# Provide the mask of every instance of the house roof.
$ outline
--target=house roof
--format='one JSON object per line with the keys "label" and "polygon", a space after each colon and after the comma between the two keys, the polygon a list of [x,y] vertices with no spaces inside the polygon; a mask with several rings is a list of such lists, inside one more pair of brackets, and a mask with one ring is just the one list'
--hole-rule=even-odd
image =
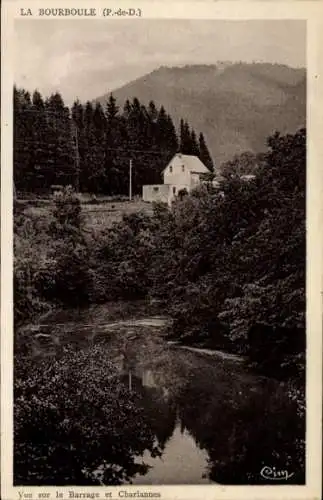
{"label": "house roof", "polygon": [[198,173],[209,173],[210,171],[202,162],[197,156],[191,155],[187,155],[179,153],[177,153],[163,170],[162,173],[164,173],[167,168],[171,165],[174,166],[178,165],[182,165],[184,164],[187,169],[191,172]]}

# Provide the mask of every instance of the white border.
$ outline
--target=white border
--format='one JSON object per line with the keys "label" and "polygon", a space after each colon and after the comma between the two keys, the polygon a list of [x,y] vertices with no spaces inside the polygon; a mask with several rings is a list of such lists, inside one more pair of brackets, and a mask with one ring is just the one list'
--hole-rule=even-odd
{"label": "white border", "polygon": [[[1,478],[1,497],[5,500],[19,499],[18,491],[32,492],[34,500],[40,492],[51,492],[50,498],[55,498],[55,490],[66,493],[72,489],[76,492],[100,492],[100,498],[104,498],[104,492],[113,491],[113,498],[118,498],[118,491],[143,491],[160,492],[163,499],[231,499],[235,498],[258,499],[298,499],[307,500],[320,498],[322,437],[321,430],[322,390],[322,304],[321,296],[322,284],[322,246],[323,154],[323,88],[322,84],[323,72],[323,5],[320,1],[312,2],[229,2],[178,2],[166,1],[126,2],[122,0],[109,2],[108,8],[134,6],[143,10],[144,18],[207,19],[249,20],[254,19],[307,19],[307,44],[308,103],[307,112],[308,151],[307,192],[307,304],[308,318],[307,322],[308,340],[307,375],[307,486],[246,486],[242,487],[210,485],[201,486],[87,487],[61,488],[12,487],[12,439],[13,435],[12,408],[12,362],[13,346],[12,329],[13,323],[12,302],[12,125],[13,51],[14,47],[13,22],[16,16],[28,22],[28,18],[19,17],[19,8],[44,8],[45,3],[32,0],[28,2],[8,1],[2,3],[2,53],[3,69],[2,73],[1,148],[1,289]],[[45,6],[70,8],[81,7],[96,8],[99,13],[107,4],[80,0],[73,2],[46,1]]]}

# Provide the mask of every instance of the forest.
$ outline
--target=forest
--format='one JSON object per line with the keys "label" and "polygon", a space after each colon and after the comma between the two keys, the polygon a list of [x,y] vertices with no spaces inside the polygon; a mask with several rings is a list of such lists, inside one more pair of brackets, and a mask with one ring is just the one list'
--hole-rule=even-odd
{"label": "forest", "polygon": [[[218,425],[213,425],[202,443],[213,442],[213,432],[224,432],[223,457],[215,459],[211,476],[224,484],[259,484],[259,460],[272,460],[285,468],[295,464],[295,485],[304,483],[305,437],[305,334],[306,316],[305,283],[306,241],[305,218],[306,168],[306,129],[284,135],[277,132],[268,137],[266,149],[257,157],[248,151],[223,166],[220,187],[204,184],[189,194],[178,196],[172,205],[154,204],[152,214],[141,211],[123,216],[122,220],[98,232],[85,224],[83,207],[77,192],[79,188],[94,193],[127,194],[127,148],[137,151],[138,166],[135,188],[139,194],[141,183],[156,182],[164,160],[178,150],[198,154],[211,170],[213,165],[202,134],[197,141],[195,132],[183,120],[178,138],[171,120],[162,106],[158,111],[152,102],[147,111],[136,99],[120,113],[111,95],[106,113],[98,106],[75,104],[71,110],[77,124],[80,159],[79,172],[75,171],[75,140],[69,111],[58,94],[45,101],[35,92],[31,100],[28,92],[15,90],[15,142],[14,171],[17,190],[22,193],[40,193],[54,183],[67,184],[66,188],[49,201],[45,218],[24,210],[25,206],[19,199],[14,200],[14,285],[15,359],[15,484],[99,484],[93,474],[109,449],[109,463],[104,476],[105,484],[120,484],[136,473],[145,473],[145,466],[133,462],[147,448],[156,457],[162,450],[155,446],[151,420],[155,426],[158,419],[144,414],[140,395],[130,393],[120,381],[115,366],[102,354],[101,345],[76,350],[71,344],[58,358],[43,358],[31,371],[28,353],[32,332],[22,327],[36,324],[45,313],[58,309],[83,309],[98,304],[141,302],[174,320],[165,337],[188,346],[205,347],[245,357],[249,369],[269,380],[278,381],[278,388],[267,398],[255,393],[251,402],[239,403],[239,392],[233,391],[240,378],[223,376],[226,397],[218,397],[213,380],[206,380],[204,388],[196,386],[196,401],[201,396],[201,406],[214,395],[213,405],[217,407]],[[205,428],[205,421],[198,422],[191,403],[187,398],[184,420],[193,422],[196,433]],[[190,370],[180,389],[198,377]],[[240,175],[248,172],[252,164],[254,176],[246,183]],[[61,108],[60,121],[44,110]],[[228,393],[232,398],[228,409],[223,412]],[[146,151],[158,153],[154,164]]]}
{"label": "forest", "polygon": [[[154,205],[153,217],[141,212],[124,216],[122,221],[98,234],[84,227],[81,204],[72,186],[56,199],[46,220],[26,219],[18,203],[15,207],[15,320],[19,323],[31,318],[50,304],[65,306],[80,306],[122,299],[148,299],[156,301],[174,320],[173,337],[182,341],[219,347],[242,353],[247,352],[252,360],[266,371],[298,374],[305,365],[305,218],[306,130],[301,128],[297,133],[281,136],[278,131],[268,138],[266,151],[256,157],[255,178],[246,183],[240,177],[251,158],[246,152],[223,167],[223,180],[218,190],[207,184],[188,195],[178,198],[171,208],[158,204]],[[171,119],[162,106],[159,111],[152,102],[147,111],[135,98],[131,105],[128,101],[121,116],[112,95],[105,115],[100,105],[93,109],[90,103],[83,107],[76,102],[71,110],[79,129],[80,171],[80,185],[94,193],[108,185],[111,193],[126,192],[127,180],[117,151],[124,140],[128,148],[149,149],[149,136],[151,150],[171,155],[177,150],[198,154],[212,168],[211,161],[202,133],[199,140],[186,122],[182,121],[179,142]],[[48,169],[55,170],[50,163],[56,156],[65,166],[69,161],[73,172],[73,151],[68,132],[69,112],[58,93],[44,102],[38,92],[34,92],[32,101],[27,93],[16,90],[16,123],[21,134],[23,128],[33,136],[34,149]],[[50,177],[41,166],[37,172],[30,170],[36,161],[32,156],[23,164],[30,172],[22,172],[23,155],[33,155],[28,139],[23,150],[15,137],[15,178],[18,189],[37,190],[37,185],[44,177],[50,186],[62,174],[60,169]],[[54,125],[44,111],[61,107],[67,129],[60,123],[56,130],[59,138],[54,153],[49,142],[47,149],[35,147],[41,135]],[[154,181],[163,163],[151,165],[143,153],[141,165],[136,179],[138,192],[142,182]],[[20,106],[32,110],[36,107],[43,110],[45,115],[20,112]],[[31,228],[32,242],[25,238],[24,228],[27,223]],[[115,146],[112,157],[108,157],[107,144]],[[43,128],[37,119],[45,121]]]}
{"label": "forest", "polygon": [[57,93],[45,99],[35,90],[31,97],[30,92],[14,87],[14,179],[17,192],[47,194],[51,185],[71,185],[78,191],[96,194],[115,195],[128,195],[128,180],[129,160],[133,159],[133,193],[141,196],[143,184],[161,183],[161,171],[176,152],[197,155],[212,172],[213,164],[203,133],[197,134],[185,120],[181,120],[180,129],[177,134],[172,118],[162,106],[158,109],[152,100],[147,108],[136,99],[126,101],[121,111],[111,93],[105,107],[98,103],[94,104],[90,102],[82,104],[77,100],[70,109],[65,105],[61,95]]}

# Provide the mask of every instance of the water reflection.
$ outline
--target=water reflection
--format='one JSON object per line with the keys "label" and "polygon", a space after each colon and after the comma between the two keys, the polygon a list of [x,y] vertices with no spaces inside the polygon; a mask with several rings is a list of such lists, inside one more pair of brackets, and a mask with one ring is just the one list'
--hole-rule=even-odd
{"label": "water reflection", "polygon": [[[141,401],[162,453],[162,458],[149,459],[146,452],[143,459],[150,467],[146,475],[132,480],[138,484],[201,484],[214,482],[228,484],[263,484],[264,480],[260,475],[261,468],[268,464],[283,468],[291,467],[295,474],[290,482],[300,484],[305,480],[298,460],[294,437],[302,432],[302,425],[295,413],[295,409],[288,400],[284,388],[274,381],[253,375],[236,363],[204,356],[159,345],[154,356],[150,349],[150,358],[144,356],[144,349],[132,353],[131,362],[132,376],[132,390],[140,391],[143,396]],[[122,368],[127,372],[127,364]]]}
{"label": "water reflection", "polygon": [[[137,407],[137,412],[151,435],[150,445],[134,446],[130,439],[141,440],[140,435],[133,436],[129,434],[128,447],[129,462],[123,481],[138,484],[200,484],[211,483],[234,484],[271,484],[259,475],[264,465],[290,470],[294,474],[287,484],[303,484],[305,479],[295,437],[304,434],[304,423],[297,416],[296,409],[286,396],[286,389],[277,383],[250,373],[244,365],[226,359],[216,358],[178,349],[167,344],[153,327],[141,323],[137,326],[134,321],[132,327],[122,323],[116,333],[103,336],[108,329],[103,326],[100,339],[105,339],[101,349],[102,355],[115,365],[119,380]],[[74,345],[77,331],[80,345],[84,346],[87,337],[92,342],[96,335],[95,329],[83,329],[75,322],[71,331]],[[122,408],[114,404],[114,418],[117,423]],[[107,473],[104,484],[112,484]],[[101,321],[99,315],[95,319]]]}
{"label": "water reflection", "polygon": [[196,484],[211,483],[207,476],[208,462],[208,455],[206,451],[197,448],[195,441],[187,430],[181,431],[181,425],[177,424],[172,432],[171,436],[164,448],[161,458],[152,460],[147,451],[142,458],[147,464],[151,466],[146,475],[137,477],[133,480],[133,484]]}
{"label": "water reflection", "polygon": [[166,386],[166,382],[162,372],[154,374],[153,369],[142,369],[139,364],[135,367],[132,363],[131,371],[125,363],[121,370],[120,378],[129,391],[134,391],[141,395],[140,404],[142,404],[151,429],[155,436],[155,445],[162,454],[154,459],[147,449],[141,458],[137,463],[143,463],[148,466],[146,474],[136,476],[130,481],[135,484],[197,484],[210,483],[207,473],[208,469],[208,452],[198,447],[195,439],[184,425],[179,415],[179,409],[171,389]]}

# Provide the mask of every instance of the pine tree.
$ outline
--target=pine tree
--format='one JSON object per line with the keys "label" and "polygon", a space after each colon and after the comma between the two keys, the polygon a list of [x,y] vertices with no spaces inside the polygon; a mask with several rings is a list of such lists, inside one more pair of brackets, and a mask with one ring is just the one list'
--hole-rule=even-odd
{"label": "pine tree", "polygon": [[82,189],[92,193],[101,193],[105,192],[106,184],[106,157],[106,138],[107,120],[100,102],[96,104],[94,110],[91,103],[88,101],[85,106],[84,115],[84,157],[82,167],[81,183]]}
{"label": "pine tree", "polygon": [[132,106],[131,125],[132,132],[135,131],[136,137],[133,142],[134,148],[140,152],[136,153],[134,159],[133,182],[133,188],[135,193],[141,194],[142,186],[144,184],[149,184],[155,182],[155,178],[154,174],[155,168],[155,158],[148,154],[153,148],[150,135],[150,128],[151,120],[148,112],[145,106],[141,104],[137,98],[134,98]]}
{"label": "pine tree", "polygon": [[51,167],[53,172],[52,179],[58,184],[68,185],[73,183],[75,179],[75,161],[73,149],[73,142],[71,130],[70,110],[65,106],[61,95],[57,92],[49,97],[45,102],[45,109],[47,124],[48,142],[49,156],[48,163]]}
{"label": "pine tree", "polygon": [[127,118],[128,118],[131,112],[132,108],[130,102],[130,101],[131,100],[127,99],[124,105],[123,112],[124,117]]}
{"label": "pine tree", "polygon": [[81,187],[82,191],[89,192],[93,191],[93,187],[90,182],[91,172],[93,160],[92,153],[93,143],[94,139],[93,128],[93,117],[94,111],[91,102],[87,101],[85,105],[84,112],[84,139],[81,171],[80,182]]}
{"label": "pine tree", "polygon": [[155,101],[150,101],[148,107],[148,114],[150,118],[153,123],[156,123],[158,115],[158,111],[154,102]]}
{"label": "pine tree", "polygon": [[200,133],[199,138],[199,157],[200,159],[208,169],[212,172],[214,171],[214,164],[206,144],[203,133]]}
{"label": "pine tree", "polygon": [[191,154],[199,157],[199,146],[197,140],[196,134],[194,130],[192,128],[191,133]]}
{"label": "pine tree", "polygon": [[111,93],[107,102],[106,107],[106,116],[108,124],[112,124],[118,115],[119,113],[119,108],[116,103],[116,99],[114,97],[112,93]]}
{"label": "pine tree", "polygon": [[50,187],[50,185],[54,183],[56,178],[55,176],[56,172],[52,167],[49,161],[49,151],[47,145],[47,122],[48,122],[43,99],[40,93],[36,90],[35,90],[32,97],[32,106],[31,108],[33,120],[32,128],[33,136],[33,146],[32,155],[33,171],[32,175],[33,181],[33,190],[41,191],[42,190]]}
{"label": "pine tree", "polygon": [[192,155],[192,145],[190,129],[188,124],[187,121],[181,120],[180,125],[180,149],[181,153],[190,155],[191,153]]}
{"label": "pine tree", "polygon": [[41,112],[44,112],[44,102],[42,97],[39,91],[35,90],[32,97],[32,105],[34,108],[35,109]]}
{"label": "pine tree", "polygon": [[71,115],[72,119],[77,126],[80,132],[84,127],[84,109],[82,105],[79,100],[76,100],[73,104],[72,108],[71,109]]}
{"label": "pine tree", "polygon": [[178,139],[175,126],[174,125],[173,121],[170,115],[168,113],[167,118],[168,139],[169,149],[172,156],[175,154],[178,149]]}
{"label": "pine tree", "polygon": [[76,190],[87,191],[84,188],[83,181],[84,177],[83,172],[84,165],[85,147],[85,135],[84,112],[84,108],[78,99],[74,103],[71,110],[71,116],[73,136],[73,152],[76,163],[77,157],[79,160],[78,165],[76,164],[75,179],[74,183]]}
{"label": "pine tree", "polygon": [[48,188],[53,184],[70,184],[79,186],[81,191],[112,194],[128,194],[129,160],[133,159],[133,192],[140,194],[144,184],[161,182],[160,174],[166,164],[179,149],[185,154],[199,154],[195,131],[190,129],[187,121],[181,120],[180,137],[180,145],[172,119],[163,106],[158,109],[152,100],[146,108],[135,96],[131,102],[126,100],[121,114],[113,94],[109,96],[104,110],[98,102],[94,107],[89,101],[84,105],[76,100],[70,110],[65,105],[61,95],[57,92],[44,100],[38,90],[34,91],[32,98],[27,91],[14,88],[14,180],[18,190],[32,191],[43,188]]}
{"label": "pine tree", "polygon": [[106,128],[107,121],[102,107],[100,103],[96,103],[96,105],[93,114],[93,124],[94,128],[100,137],[104,135]]}
{"label": "pine tree", "polygon": [[161,106],[161,107],[158,114],[157,121],[157,137],[158,145],[161,150],[166,149],[168,145],[168,140],[169,136],[168,129],[168,121],[166,112],[163,106]]}
{"label": "pine tree", "polygon": [[120,111],[116,100],[111,93],[106,105],[106,117],[107,123],[105,145],[105,192],[109,194],[120,194],[123,192],[122,183],[122,165],[120,171],[120,154],[117,149],[122,150],[123,145],[122,130],[122,119],[119,113]]}
{"label": "pine tree", "polygon": [[14,180],[17,191],[32,191],[33,187],[33,151],[33,132],[32,134],[33,117],[31,112],[31,103],[30,94],[23,89],[18,89],[14,87],[13,97],[14,117]]}
{"label": "pine tree", "polygon": [[150,101],[148,106],[147,113],[147,139],[150,146],[149,146],[152,151],[156,151],[158,150],[157,139],[157,134],[158,126],[157,128],[158,111],[154,102],[155,101]]}
{"label": "pine tree", "polygon": [[90,130],[92,147],[91,156],[92,163],[90,171],[89,183],[91,187],[91,191],[95,193],[100,193],[104,192],[105,184],[105,150],[106,126],[107,124],[105,115],[102,107],[100,103],[97,103],[93,113],[93,124]]}
{"label": "pine tree", "polygon": [[175,154],[178,148],[178,142],[175,127],[171,118],[166,112],[163,106],[160,109],[157,120],[157,129],[158,145],[161,150],[168,159]]}
{"label": "pine tree", "polygon": [[183,152],[184,134],[185,136],[184,129],[184,120],[182,119],[181,118],[180,123],[179,138],[180,136],[179,151],[182,152]]}

